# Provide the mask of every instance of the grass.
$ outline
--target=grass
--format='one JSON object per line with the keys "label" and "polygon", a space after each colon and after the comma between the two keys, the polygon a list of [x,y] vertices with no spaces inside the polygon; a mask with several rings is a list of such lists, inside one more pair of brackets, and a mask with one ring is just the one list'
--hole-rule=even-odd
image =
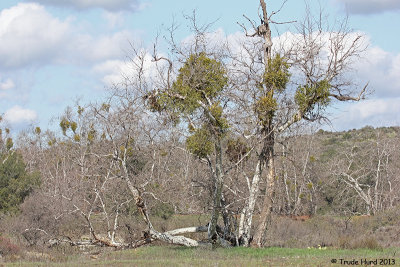
{"label": "grass", "polygon": [[[394,259],[397,264],[392,266],[400,266],[400,248],[395,248],[376,250],[361,249],[351,250],[347,250],[328,248],[326,250],[312,249],[280,248],[269,248],[261,249],[247,248],[215,249],[174,247],[170,246],[150,246],[132,250],[116,251],[108,252],[98,255],[78,255],[74,257],[69,256],[62,261],[48,261],[40,262],[18,261],[4,263],[4,266],[227,266],[231,267],[236,266],[341,266],[344,264],[339,264],[340,258],[349,261],[354,259],[359,261],[362,259],[373,260],[378,259]],[[336,259],[339,263],[335,264],[330,263],[332,259]]]}

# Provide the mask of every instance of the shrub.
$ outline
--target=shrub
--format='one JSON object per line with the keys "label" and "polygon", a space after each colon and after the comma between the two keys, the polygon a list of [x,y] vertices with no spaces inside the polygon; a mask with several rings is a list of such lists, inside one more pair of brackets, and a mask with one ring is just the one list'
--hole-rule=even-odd
{"label": "shrub", "polygon": [[355,242],[352,248],[356,249],[357,248],[365,248],[374,250],[381,249],[382,249],[382,247],[374,237],[365,237],[365,238],[358,240]]}
{"label": "shrub", "polygon": [[349,236],[340,236],[337,241],[337,245],[339,248],[346,249],[350,249],[352,246],[352,238]]}
{"label": "shrub", "polygon": [[2,236],[0,236],[0,255],[4,256],[8,256],[17,255],[20,251],[20,247],[14,244],[13,244],[9,238]]}
{"label": "shrub", "polygon": [[6,153],[0,154],[0,212],[10,212],[12,213],[18,211],[20,205],[28,195],[32,192],[34,188],[38,187],[40,183],[40,178],[38,173],[29,173],[26,171],[26,167],[21,155],[15,152],[8,152]]}

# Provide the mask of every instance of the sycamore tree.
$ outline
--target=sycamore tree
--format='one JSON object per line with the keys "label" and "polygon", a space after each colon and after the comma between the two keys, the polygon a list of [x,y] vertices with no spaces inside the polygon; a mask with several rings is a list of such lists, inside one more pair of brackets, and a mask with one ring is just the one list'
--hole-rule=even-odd
{"label": "sycamore tree", "polygon": [[[192,154],[205,161],[209,167],[212,180],[214,185],[213,192],[213,200],[212,213],[208,229],[208,235],[210,239],[216,240],[218,236],[217,231],[217,226],[218,218],[221,212],[221,206],[224,175],[222,143],[226,136],[226,133],[229,128],[229,124],[224,115],[224,100],[222,96],[223,91],[227,89],[228,85],[228,80],[226,68],[223,63],[211,55],[207,55],[206,51],[192,51],[181,67],[178,71],[176,79],[169,88],[164,88],[158,91],[153,92],[149,97],[151,110],[162,112],[167,111],[177,120],[181,119],[185,121],[187,125],[189,135],[186,140],[186,147]],[[214,155],[213,160],[210,155]]]}
{"label": "sycamore tree", "polygon": [[[285,135],[291,127],[306,122],[318,121],[325,118],[327,108],[337,101],[358,101],[364,97],[367,85],[358,91],[349,78],[352,63],[365,49],[361,35],[352,32],[346,27],[346,19],[332,27],[324,27],[323,16],[313,17],[308,10],[304,21],[296,22],[296,32],[282,35],[280,39],[276,38],[277,47],[273,47],[273,40],[271,30],[271,24],[278,23],[273,20],[274,11],[269,16],[265,0],[259,0],[262,12],[259,16],[262,22],[258,27],[252,20],[253,33],[249,34],[243,25],[247,37],[256,39],[252,45],[244,44],[243,49],[249,58],[245,62],[238,56],[234,57],[235,64],[246,71],[235,71],[235,81],[245,81],[238,85],[237,91],[241,93],[250,108],[246,109],[253,122],[247,128],[251,134],[246,136],[259,140],[260,145],[257,151],[258,158],[251,184],[247,203],[243,211],[239,230],[239,234],[244,241],[244,245],[248,246],[253,235],[253,245],[262,246],[264,242],[268,219],[273,208],[274,184],[276,179],[275,168],[275,155],[274,150],[280,136]],[[255,202],[259,201],[260,183],[264,168],[266,171],[264,189],[265,193],[262,202],[260,220],[254,235],[251,233]],[[260,61],[260,51],[263,55]],[[247,79],[242,78],[244,73]],[[242,103],[242,108],[247,105]]]}
{"label": "sycamore tree", "polygon": [[[253,29],[249,30],[243,25],[247,39],[240,42],[233,42],[228,38],[219,44],[211,39],[205,28],[200,28],[193,22],[195,33],[191,41],[177,45],[171,37],[171,51],[175,58],[158,55],[154,49],[153,61],[157,64],[164,63],[164,75],[159,75],[165,82],[160,82],[145,97],[152,110],[167,114],[175,124],[186,127],[186,149],[209,165],[210,177],[213,182],[211,215],[208,227],[208,236],[210,240],[230,241],[235,245],[248,245],[263,246],[267,225],[273,207],[275,175],[275,147],[280,137],[288,133],[291,127],[307,122],[319,121],[325,118],[328,107],[338,101],[359,101],[364,97],[367,86],[358,90],[351,81],[349,73],[352,62],[364,51],[362,36],[349,30],[345,20],[332,27],[325,27],[322,14],[315,19],[308,11],[303,22],[296,22],[294,32],[283,34],[280,40],[272,38],[271,25],[278,22],[273,21],[273,17],[277,12],[268,13],[265,1],[260,0],[260,26],[249,19]],[[253,166],[242,171],[242,178],[247,181],[247,188],[237,188],[242,194],[232,201],[241,203],[240,219],[235,229],[230,230],[226,207],[233,203],[226,203],[225,191],[234,191],[225,182],[230,175],[233,168],[239,168],[248,158],[252,158]],[[253,222],[257,203],[261,207],[260,219],[256,228]],[[222,212],[225,231],[218,232],[218,217]],[[238,157],[233,161],[228,162],[232,149],[236,147]],[[241,136],[233,146],[231,136]],[[273,39],[278,44],[273,47]]]}

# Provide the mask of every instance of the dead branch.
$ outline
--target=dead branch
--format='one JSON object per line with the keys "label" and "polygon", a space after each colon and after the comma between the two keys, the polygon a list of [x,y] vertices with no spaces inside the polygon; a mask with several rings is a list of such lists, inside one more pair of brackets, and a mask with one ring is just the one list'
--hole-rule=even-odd
{"label": "dead branch", "polygon": [[352,96],[336,94],[330,93],[329,96],[333,97],[340,101],[361,101],[359,100],[364,99],[366,90],[369,84],[368,82],[360,92],[358,96],[356,97],[352,97]]}

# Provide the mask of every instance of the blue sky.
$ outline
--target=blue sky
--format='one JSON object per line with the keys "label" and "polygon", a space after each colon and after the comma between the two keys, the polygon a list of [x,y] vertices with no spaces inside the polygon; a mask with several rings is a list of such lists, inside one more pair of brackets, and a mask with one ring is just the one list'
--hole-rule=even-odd
{"label": "blue sky", "polygon": [[[116,81],[124,70],[129,52],[129,42],[150,46],[156,35],[164,26],[169,26],[174,19],[181,26],[178,38],[186,38],[189,34],[182,14],[189,14],[195,9],[200,22],[215,22],[214,29],[221,29],[228,35],[242,31],[236,22],[245,22],[243,14],[253,19],[257,19],[259,0],[238,1],[218,0],[189,1],[175,0],[164,1],[160,0],[34,0],[30,1],[2,0],[0,4],[0,111],[9,126],[16,131],[32,125],[39,125],[43,128],[51,127],[51,119],[61,115],[66,106],[71,105],[78,99],[83,103],[101,99],[106,93],[106,88]],[[342,17],[348,14],[350,27],[365,34],[369,43],[365,59],[356,66],[356,76],[362,81],[369,81],[374,93],[362,102],[336,106],[332,111],[333,130],[341,130],[362,127],[366,125],[379,126],[400,125],[400,36],[397,32],[400,27],[400,0],[332,0],[320,1],[308,0],[311,9],[319,9],[320,5],[333,18]],[[305,3],[300,0],[288,0],[281,12],[276,17],[276,21],[297,20],[303,16]],[[277,0],[266,0],[269,11],[278,10],[282,2]],[[288,26],[281,26],[278,32],[283,33]]]}

